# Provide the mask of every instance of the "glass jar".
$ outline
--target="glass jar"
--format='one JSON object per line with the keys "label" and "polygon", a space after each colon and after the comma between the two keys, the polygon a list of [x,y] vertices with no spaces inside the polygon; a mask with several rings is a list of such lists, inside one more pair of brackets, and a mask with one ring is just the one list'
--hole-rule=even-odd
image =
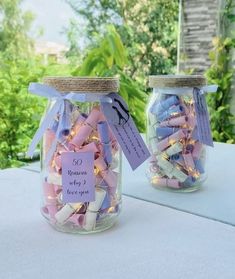
{"label": "glass jar", "polygon": [[206,155],[206,147],[198,139],[197,128],[197,124],[195,112],[195,105],[193,95],[194,88],[199,88],[205,85],[206,82],[204,76],[180,76],[169,75],[165,76],[150,76],[149,81],[150,85],[153,89],[147,108],[147,143],[151,154],[151,158],[148,163],[147,175],[151,185],[157,188],[177,191],[190,192],[199,189],[206,177],[205,167]]}
{"label": "glass jar", "polygon": [[[58,134],[58,127],[62,116],[59,112],[44,133],[41,148],[42,201],[41,213],[52,226],[59,231],[84,234],[97,232],[105,230],[111,227],[116,221],[121,209],[121,150],[100,108],[100,99],[105,97],[109,93],[118,91],[119,83],[117,78],[73,78],[49,77],[44,79],[44,83],[57,90],[60,94],[64,95],[69,93],[74,94],[75,100],[64,99],[63,120]],[[88,161],[88,165],[92,166],[92,172],[94,180],[93,186],[93,200],[88,199],[83,202],[65,202],[63,198],[63,187],[65,187],[64,169],[72,174],[75,174],[66,168],[70,168],[71,162],[63,161],[69,152],[73,155],[83,153],[91,153],[92,155]],[[45,118],[55,105],[56,98],[53,98],[49,101],[45,116]],[[80,171],[79,163],[73,170]],[[67,194],[73,194],[73,192],[67,192]],[[77,101],[81,98],[81,102]],[[85,194],[81,192],[80,195]]]}

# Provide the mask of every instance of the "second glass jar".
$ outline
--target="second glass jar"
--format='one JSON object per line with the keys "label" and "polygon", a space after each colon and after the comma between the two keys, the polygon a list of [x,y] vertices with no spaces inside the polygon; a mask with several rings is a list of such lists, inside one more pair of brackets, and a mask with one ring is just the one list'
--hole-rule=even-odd
{"label": "second glass jar", "polygon": [[197,126],[193,93],[194,88],[199,88],[205,85],[206,82],[203,76],[172,76],[150,76],[149,82],[153,90],[147,109],[147,142],[152,156],[149,162],[147,173],[148,178],[152,186],[162,189],[176,191],[190,192],[199,189],[206,176],[205,168],[206,156],[206,146],[199,142],[197,135]]}

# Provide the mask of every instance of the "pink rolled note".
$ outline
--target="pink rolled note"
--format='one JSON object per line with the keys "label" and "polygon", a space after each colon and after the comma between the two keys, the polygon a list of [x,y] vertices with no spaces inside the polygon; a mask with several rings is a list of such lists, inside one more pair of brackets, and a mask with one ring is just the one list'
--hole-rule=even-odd
{"label": "pink rolled note", "polygon": [[68,221],[70,221],[74,223],[76,225],[82,227],[84,223],[85,217],[85,215],[83,214],[73,214],[73,215],[69,217]]}
{"label": "pink rolled note", "polygon": [[49,205],[46,206],[50,216],[52,219],[55,219],[55,215],[58,211],[57,205],[53,204]]}
{"label": "pink rolled note", "polygon": [[80,114],[77,119],[73,127],[73,131],[74,131],[76,135],[83,124],[85,122],[86,118],[84,115]]}
{"label": "pink rolled note", "polygon": [[186,115],[189,114],[190,109],[189,108],[184,102],[182,102],[180,103],[183,108]]}
{"label": "pink rolled note", "polygon": [[46,182],[44,182],[43,185],[43,189],[44,195],[46,202],[46,204],[56,204],[56,195],[55,188],[53,184],[50,184]]}
{"label": "pink rolled note", "polygon": [[117,185],[117,177],[113,171],[108,168],[103,158],[100,155],[94,162],[95,166],[100,172],[100,174],[108,185],[109,187],[114,188],[116,189]]}
{"label": "pink rolled note", "polygon": [[159,178],[158,178],[157,178],[153,180],[152,183],[152,184],[158,186],[163,187],[167,186],[165,187],[176,188],[176,189],[180,188],[179,181],[176,179]]}
{"label": "pink rolled note", "polygon": [[189,152],[185,152],[187,153],[183,153],[182,155],[184,159],[185,165],[187,169],[192,171],[193,170],[195,169],[195,165],[192,154]]}
{"label": "pink rolled note", "polygon": [[163,120],[160,124],[161,127],[172,126],[179,126],[183,125],[187,123],[187,117],[185,116],[179,116],[181,117],[172,118],[168,120],[164,121]]}
{"label": "pink rolled note", "polygon": [[185,133],[181,130],[179,130],[170,136],[157,143],[157,148],[159,151],[163,151],[165,149],[170,145],[180,140],[185,137]]}
{"label": "pink rolled note", "polygon": [[193,152],[192,153],[193,157],[198,159],[200,156],[202,148],[202,144],[198,141],[194,144]]}
{"label": "pink rolled note", "polygon": [[190,114],[188,115],[187,116],[188,120],[187,123],[189,128],[192,129],[195,127],[196,123],[196,119],[194,115]]}
{"label": "pink rolled note", "polygon": [[100,151],[99,150],[97,144],[94,142],[92,142],[88,144],[83,146],[82,148],[75,148],[75,151],[78,152],[92,152],[96,153]]}
{"label": "pink rolled note", "polygon": [[44,153],[44,157],[45,157],[51,146],[51,145],[55,138],[55,134],[53,130],[49,129],[47,129],[44,135],[43,147]]}
{"label": "pink rolled note", "polygon": [[100,111],[96,108],[93,108],[91,112],[87,118],[84,123],[85,124],[81,126],[78,132],[70,142],[69,145],[70,148],[71,146],[72,145],[78,147],[80,147],[89,136],[91,133],[93,129],[95,129],[98,122],[101,116],[101,115]]}

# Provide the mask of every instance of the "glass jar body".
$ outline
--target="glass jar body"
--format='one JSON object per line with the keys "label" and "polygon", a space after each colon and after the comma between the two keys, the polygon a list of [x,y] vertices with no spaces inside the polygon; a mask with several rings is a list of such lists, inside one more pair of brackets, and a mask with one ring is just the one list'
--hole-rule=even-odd
{"label": "glass jar body", "polygon": [[147,142],[152,156],[148,164],[147,175],[151,185],[160,189],[170,190],[174,191],[191,192],[199,189],[206,177],[205,167],[206,165],[206,149],[205,145],[199,142],[197,132],[197,124],[195,110],[195,106],[193,98],[193,88],[176,88],[154,88],[147,107]]}
{"label": "glass jar body", "polygon": [[[59,121],[61,114],[56,116],[52,125],[48,128],[44,134],[41,146],[41,167],[42,189],[42,198],[41,213],[52,226],[59,231],[84,234],[97,232],[105,230],[111,227],[116,221],[121,209],[121,150],[101,111],[99,102],[89,102],[81,103],[64,100],[64,114],[63,122],[60,131],[57,136]],[[63,202],[63,182],[62,175],[64,163],[62,159],[62,154],[67,152],[73,152],[77,153],[86,152],[92,152],[95,158],[90,162],[94,167],[94,178],[95,184],[89,188],[95,190],[95,200],[82,202]],[[55,101],[50,101],[47,108],[46,113],[54,106]],[[56,145],[51,157],[47,158],[54,143]]]}

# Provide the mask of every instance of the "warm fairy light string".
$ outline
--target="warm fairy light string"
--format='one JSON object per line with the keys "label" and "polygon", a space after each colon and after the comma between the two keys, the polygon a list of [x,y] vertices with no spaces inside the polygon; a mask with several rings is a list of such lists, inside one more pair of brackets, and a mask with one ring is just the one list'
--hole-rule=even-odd
{"label": "warm fairy light string", "polygon": [[[170,158],[167,153],[167,150],[172,149],[177,142],[183,145],[182,154],[186,154],[186,146],[190,145],[194,148],[197,141],[192,138],[193,132],[196,124],[195,118],[195,114],[194,103],[192,98],[184,94],[188,94],[191,89],[191,91],[194,89],[185,88],[174,88],[173,90],[168,88],[169,89],[154,89],[154,93],[161,94],[169,94],[169,96],[174,96],[175,93],[180,100],[179,103],[183,105],[184,110],[183,114],[181,111],[177,112],[172,112],[168,115],[167,119],[162,120],[168,123],[164,127],[173,127],[169,124],[171,119],[173,119],[179,116],[184,115],[187,117],[187,121],[181,125],[176,125],[180,129],[184,129],[190,132],[184,137],[180,139],[168,138],[168,144],[167,149],[163,150],[160,154],[160,158],[169,162]],[[151,183],[157,185],[163,177],[165,180],[166,186],[169,186],[168,170],[166,171],[163,167],[158,165],[154,166],[155,162],[150,162],[150,171],[153,173],[158,174],[151,177]],[[201,174],[196,168],[195,164],[194,162],[194,167],[187,164],[184,158],[184,164],[183,166],[175,162],[171,162],[175,169],[181,172],[182,171],[197,180],[200,178]],[[157,120],[155,123],[151,124],[151,116],[150,119],[150,131],[156,127],[160,127],[161,121]],[[203,90],[211,92],[215,92],[218,86],[210,86],[208,87],[203,87],[202,91]],[[152,140],[157,140],[159,137],[151,135],[150,139],[150,147]],[[160,110],[165,109],[161,101],[157,103],[160,105]],[[152,152],[155,156],[160,153],[158,149]],[[168,114],[170,112],[172,105],[167,110]],[[157,100],[150,105],[153,107]],[[166,140],[166,138],[163,138],[162,141]],[[188,153],[190,157],[192,153]],[[197,157],[201,158],[201,155]],[[172,169],[170,173],[174,170]],[[175,104],[173,107],[177,105]]]}

